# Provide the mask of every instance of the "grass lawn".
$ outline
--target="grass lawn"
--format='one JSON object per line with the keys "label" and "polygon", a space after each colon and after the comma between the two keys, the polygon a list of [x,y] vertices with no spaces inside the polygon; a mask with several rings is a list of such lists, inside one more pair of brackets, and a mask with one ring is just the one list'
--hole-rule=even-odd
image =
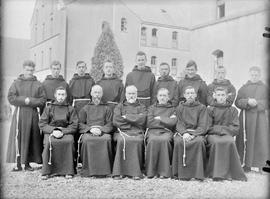
{"label": "grass lawn", "polygon": [[267,190],[269,189],[268,180],[269,174],[260,174],[253,171],[247,174],[248,182],[234,181],[213,182],[211,179],[207,179],[203,182],[193,181],[183,181],[168,179],[147,179],[147,178],[137,181],[130,179],[114,180],[111,178],[101,178],[99,179],[83,178],[78,175],[73,178],[68,180],[63,177],[53,177],[45,181],[41,180],[40,169],[37,167],[41,165],[36,165],[36,170],[32,172],[27,171],[17,172],[11,172],[13,165],[11,164],[4,164],[2,171],[2,176],[3,184],[1,184],[4,198],[87,198],[247,198],[267,198]]}

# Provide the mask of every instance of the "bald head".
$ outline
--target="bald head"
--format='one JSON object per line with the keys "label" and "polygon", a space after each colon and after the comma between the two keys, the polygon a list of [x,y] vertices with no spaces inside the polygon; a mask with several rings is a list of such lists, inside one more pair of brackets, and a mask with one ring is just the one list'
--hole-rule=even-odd
{"label": "bald head", "polygon": [[129,103],[135,103],[135,102],[137,99],[137,88],[133,85],[129,86],[126,87],[126,92],[125,94],[126,98]]}

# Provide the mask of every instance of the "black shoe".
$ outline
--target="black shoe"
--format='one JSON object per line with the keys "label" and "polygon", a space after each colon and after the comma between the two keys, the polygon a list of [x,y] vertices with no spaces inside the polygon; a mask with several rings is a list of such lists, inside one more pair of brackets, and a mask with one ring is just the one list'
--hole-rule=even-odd
{"label": "black shoe", "polygon": [[34,167],[33,169],[30,165],[25,165],[24,170],[27,171],[34,171]]}
{"label": "black shoe", "polygon": [[217,177],[216,177],[212,179],[214,180],[212,181],[217,181],[215,182],[219,181],[223,181],[225,179]]}
{"label": "black shoe", "polygon": [[270,167],[264,167],[261,169],[265,172],[266,172],[270,173]]}
{"label": "black shoe", "polygon": [[192,179],[188,178],[179,178],[179,180],[184,181],[190,181]]}

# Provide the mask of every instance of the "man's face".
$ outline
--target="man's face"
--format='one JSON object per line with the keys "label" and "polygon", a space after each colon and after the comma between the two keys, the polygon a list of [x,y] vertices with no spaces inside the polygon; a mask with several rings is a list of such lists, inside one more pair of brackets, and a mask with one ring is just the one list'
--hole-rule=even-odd
{"label": "man's face", "polygon": [[167,104],[167,103],[169,99],[169,95],[167,90],[160,90],[157,95],[157,99],[159,104]]}
{"label": "man's face", "polygon": [[170,71],[170,69],[168,65],[161,65],[159,68],[160,75],[163,77],[165,77],[169,75]]}
{"label": "man's face", "polygon": [[65,90],[58,90],[54,93],[56,94],[54,95],[57,102],[61,103],[64,102],[65,98],[66,100],[67,95]]}
{"label": "man's face", "polygon": [[137,98],[137,93],[136,89],[130,88],[126,90],[126,98],[129,103],[135,103]]}
{"label": "man's face", "polygon": [[196,75],[197,71],[194,65],[189,67],[188,67],[185,69],[186,73],[189,77],[192,77]]}
{"label": "man's face", "polygon": [[221,68],[223,69],[216,69],[216,79],[219,81],[223,81],[225,79],[226,73],[225,69]]}
{"label": "man's face", "polygon": [[258,82],[260,79],[260,72],[258,71],[252,70],[254,71],[250,71],[250,81],[254,83]]}
{"label": "man's face", "polygon": [[184,94],[184,96],[187,102],[189,103],[194,102],[197,96],[197,95],[194,88],[189,88],[191,89],[186,89],[186,90]]}
{"label": "man's face", "polygon": [[31,66],[25,66],[23,67],[24,75],[25,76],[32,76],[35,70],[35,68]]}
{"label": "man's face", "polygon": [[61,70],[61,66],[59,65],[52,65],[51,68],[51,74],[52,76],[57,78],[57,76],[58,78]]}
{"label": "man's face", "polygon": [[141,68],[145,67],[146,61],[146,57],[143,55],[137,55],[136,60],[137,65],[140,69]]}
{"label": "man's face", "polygon": [[111,77],[112,76],[114,71],[113,64],[114,63],[109,62],[105,62],[103,67],[103,71],[106,77]]}
{"label": "man's face", "polygon": [[219,91],[219,90],[215,92],[214,91],[213,96],[216,100],[218,104],[225,104],[226,102],[227,96],[226,91]]}
{"label": "man's face", "polygon": [[87,68],[85,63],[81,63],[77,65],[77,72],[79,76],[81,76],[85,75],[85,72]]}
{"label": "man's face", "polygon": [[103,94],[102,88],[100,87],[93,87],[91,91],[92,100],[95,104],[99,104]]}

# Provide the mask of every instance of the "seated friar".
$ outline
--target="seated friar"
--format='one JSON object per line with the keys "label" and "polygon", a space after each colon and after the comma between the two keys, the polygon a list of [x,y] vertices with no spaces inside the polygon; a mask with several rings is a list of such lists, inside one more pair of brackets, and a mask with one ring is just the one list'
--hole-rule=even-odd
{"label": "seated friar", "polygon": [[167,178],[171,177],[171,167],[170,167],[172,155],[172,149],[173,133],[177,120],[176,116],[175,109],[171,101],[169,101],[169,93],[168,89],[164,88],[160,88],[157,93],[157,102],[149,107],[148,111],[147,120],[147,130],[145,134],[146,146],[146,162],[145,164],[146,174],[148,178],[156,177],[163,178]]}
{"label": "seated friar", "polygon": [[205,142],[206,144],[205,135],[207,130],[208,122],[207,108],[202,104],[196,100],[196,93],[195,88],[191,86],[187,86],[184,90],[185,101],[180,103],[176,110],[177,121],[176,128],[176,132],[174,136],[174,145],[172,165],[172,173],[175,178],[179,178],[181,180],[189,180],[193,178],[203,181],[205,177],[204,173],[206,161],[206,149]]}
{"label": "seated friar", "polygon": [[113,159],[111,137],[111,133],[113,128],[112,123],[112,112],[108,105],[102,102],[101,99],[103,94],[102,87],[98,85],[93,85],[91,92],[92,101],[88,104],[84,106],[81,110],[79,114],[79,131],[81,135],[78,142],[82,146],[78,146],[78,158],[81,157],[82,164],[81,175],[85,177],[105,177],[111,175]]}
{"label": "seated friar", "polygon": [[117,127],[118,131],[114,133],[114,137],[113,139],[116,143],[116,151],[113,168],[113,174],[114,179],[120,179],[124,176],[131,177],[135,180],[140,180],[143,176],[142,171],[144,162],[143,155],[144,137],[144,133],[147,111],[145,105],[139,103],[137,99],[137,88],[133,85],[126,87],[126,94],[125,92],[126,99],[121,103],[116,106],[114,110],[113,123]]}
{"label": "seated friar", "polygon": [[42,131],[44,135],[44,148],[42,156],[43,158],[42,175],[42,179],[46,180],[53,175],[65,175],[65,177],[69,179],[75,174],[74,159],[74,136],[77,132],[78,124],[78,118],[75,109],[66,102],[67,93],[65,88],[60,86],[55,91],[55,100],[47,106],[45,108],[39,122],[39,126]]}
{"label": "seated friar", "polygon": [[208,107],[209,121],[209,126],[207,139],[208,163],[207,161],[206,175],[216,181],[225,180],[241,180],[246,181],[247,179],[242,168],[235,142],[233,136],[236,136],[239,132],[239,123],[238,112],[236,108],[227,103],[227,98],[229,97],[227,91],[224,87],[218,87],[214,90],[213,97],[215,100],[214,106]]}

